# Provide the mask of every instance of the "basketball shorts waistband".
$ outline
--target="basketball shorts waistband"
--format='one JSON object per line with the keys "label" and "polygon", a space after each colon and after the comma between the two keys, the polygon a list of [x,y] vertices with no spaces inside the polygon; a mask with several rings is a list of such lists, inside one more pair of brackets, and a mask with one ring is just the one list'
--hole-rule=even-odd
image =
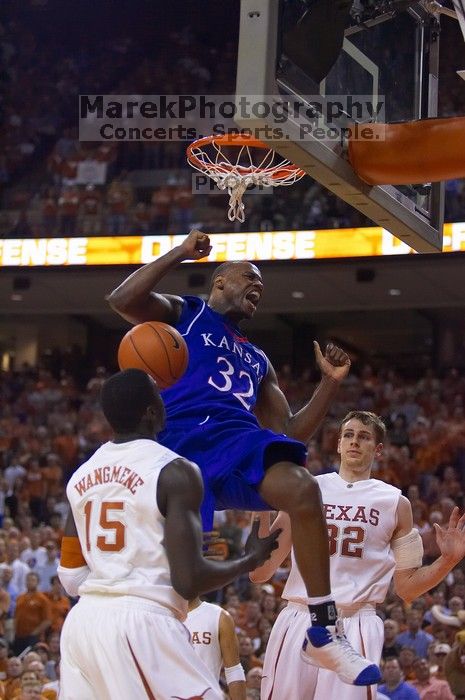
{"label": "basketball shorts waistband", "polygon": [[149,611],[157,614],[178,619],[174,612],[157,602],[141,597],[122,594],[111,594],[89,593],[84,593],[79,600],[79,604],[97,604],[101,607],[105,606],[112,607],[117,607],[120,611],[122,607]]}

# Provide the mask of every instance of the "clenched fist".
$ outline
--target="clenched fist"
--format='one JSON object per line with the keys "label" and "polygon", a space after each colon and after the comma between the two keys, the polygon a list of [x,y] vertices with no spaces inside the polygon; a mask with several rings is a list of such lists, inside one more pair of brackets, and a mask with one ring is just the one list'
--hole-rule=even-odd
{"label": "clenched fist", "polygon": [[333,379],[334,381],[341,382],[348,374],[350,368],[351,362],[349,357],[345,351],[330,342],[325,349],[325,355],[323,356],[318,342],[314,340],[314,347],[316,362],[323,376]]}
{"label": "clenched fist", "polygon": [[194,229],[189,234],[180,246],[183,253],[183,260],[197,260],[206,257],[210,254],[212,247],[210,243],[210,239],[208,235]]}

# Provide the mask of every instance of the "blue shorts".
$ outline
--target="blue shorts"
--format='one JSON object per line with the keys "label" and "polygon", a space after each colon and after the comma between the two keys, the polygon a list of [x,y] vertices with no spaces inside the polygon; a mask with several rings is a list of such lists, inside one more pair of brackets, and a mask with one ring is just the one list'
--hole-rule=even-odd
{"label": "blue shorts", "polygon": [[213,514],[215,510],[233,509],[259,511],[272,509],[259,495],[258,486],[263,479],[267,468],[280,461],[287,461],[304,466],[306,458],[306,447],[303,443],[262,428],[250,421],[233,420],[219,423],[210,421],[203,425],[176,425],[164,431],[158,437],[159,442],[180,455],[196,463],[201,470],[204,482],[205,492],[201,510],[204,530],[209,532],[213,526]]}

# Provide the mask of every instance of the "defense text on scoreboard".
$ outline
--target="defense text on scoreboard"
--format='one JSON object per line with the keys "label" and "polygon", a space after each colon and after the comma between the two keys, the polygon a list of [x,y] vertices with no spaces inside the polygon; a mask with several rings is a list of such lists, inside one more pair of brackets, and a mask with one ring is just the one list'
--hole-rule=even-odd
{"label": "defense text on scoreboard", "polygon": [[[239,260],[268,261],[363,257],[410,254],[415,252],[387,231],[378,227],[320,230],[210,234],[212,251],[209,257],[197,262],[210,262],[219,263],[229,260]],[[141,236],[54,238],[22,239],[0,239],[0,267],[132,265],[140,265],[154,260],[168,252],[183,241],[186,235],[147,235]],[[465,252],[465,223],[445,224],[443,252]]]}

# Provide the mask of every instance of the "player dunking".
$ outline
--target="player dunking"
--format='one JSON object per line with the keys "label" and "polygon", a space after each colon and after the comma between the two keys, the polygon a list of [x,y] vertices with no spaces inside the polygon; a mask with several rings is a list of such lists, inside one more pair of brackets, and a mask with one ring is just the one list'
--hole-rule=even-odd
{"label": "player dunking", "polygon": [[[465,555],[465,514],[459,519],[458,507],[453,511],[447,529],[436,527],[436,536],[441,555],[433,564],[421,567],[423,550],[421,538],[413,523],[411,504],[397,488],[371,477],[372,463],[382,452],[385,426],[379,417],[370,412],[353,411],[343,419],[338,444],[340,459],[339,473],[325,474],[317,478],[322,493],[330,541],[330,564],[332,588],[348,639],[354,647],[375,663],[380,661],[384,638],[383,622],[376,615],[376,604],[383,602],[392,578],[398,595],[409,602],[438,584]],[[306,588],[294,559],[283,596],[289,603],[278,617],[271,634],[266,651],[261,694],[262,700],[312,700],[375,700],[377,689],[356,688],[341,683],[334,673],[309,664],[305,652],[299,658],[300,640],[307,627],[306,602]],[[280,513],[271,528],[282,528],[278,547],[268,562],[250,575],[254,582],[267,581],[291,549],[291,528],[287,514]],[[269,515],[261,514],[262,531],[269,534]]]}
{"label": "player dunking", "polygon": [[189,348],[189,365],[182,379],[163,393],[167,414],[167,428],[159,437],[161,443],[200,464],[205,485],[205,496],[202,510],[205,530],[212,530],[213,509],[236,508],[250,510],[280,509],[288,513],[292,526],[295,555],[308,591],[310,611],[315,624],[310,631],[310,644],[314,662],[337,671],[346,682],[366,685],[377,681],[380,676],[378,668],[350,650],[335,632],[336,611],[330,591],[328,541],[319,488],[316,481],[304,468],[307,441],[321,422],[341,381],[348,373],[350,362],[346,354],[336,346],[328,346],[325,357],[315,343],[317,361],[323,377],[311,400],[296,414],[292,414],[286,399],[279,388],[275,372],[264,353],[246,339],[238,326],[241,321],[254,315],[263,291],[261,274],[255,265],[248,262],[223,263],[214,271],[208,304],[196,297],[183,297],[156,293],[154,289],[168,272],[183,261],[207,257],[211,249],[209,236],[193,230],[179,246],[133,273],[108,297],[111,307],[134,324],[155,319],[175,326],[183,336]]}
{"label": "player dunking", "polygon": [[66,618],[61,637],[61,700],[127,700],[145,697],[158,699],[202,697],[206,700],[220,700],[223,696],[217,680],[199,659],[189,641],[189,634],[181,622],[187,615],[187,599],[222,586],[266,560],[275,545],[275,536],[258,539],[258,521],[245,547],[246,554],[239,559],[228,562],[207,561],[202,554],[202,533],[199,509],[203,493],[202,479],[198,467],[155,442],[155,435],[164,427],[165,411],[155,382],[142,370],[132,369],[116,374],[104,383],[101,396],[103,411],[115,434],[113,441],[105,443],[71,477],[66,490],[71,508],[63,541],[59,576],[67,592],[82,597]]}

